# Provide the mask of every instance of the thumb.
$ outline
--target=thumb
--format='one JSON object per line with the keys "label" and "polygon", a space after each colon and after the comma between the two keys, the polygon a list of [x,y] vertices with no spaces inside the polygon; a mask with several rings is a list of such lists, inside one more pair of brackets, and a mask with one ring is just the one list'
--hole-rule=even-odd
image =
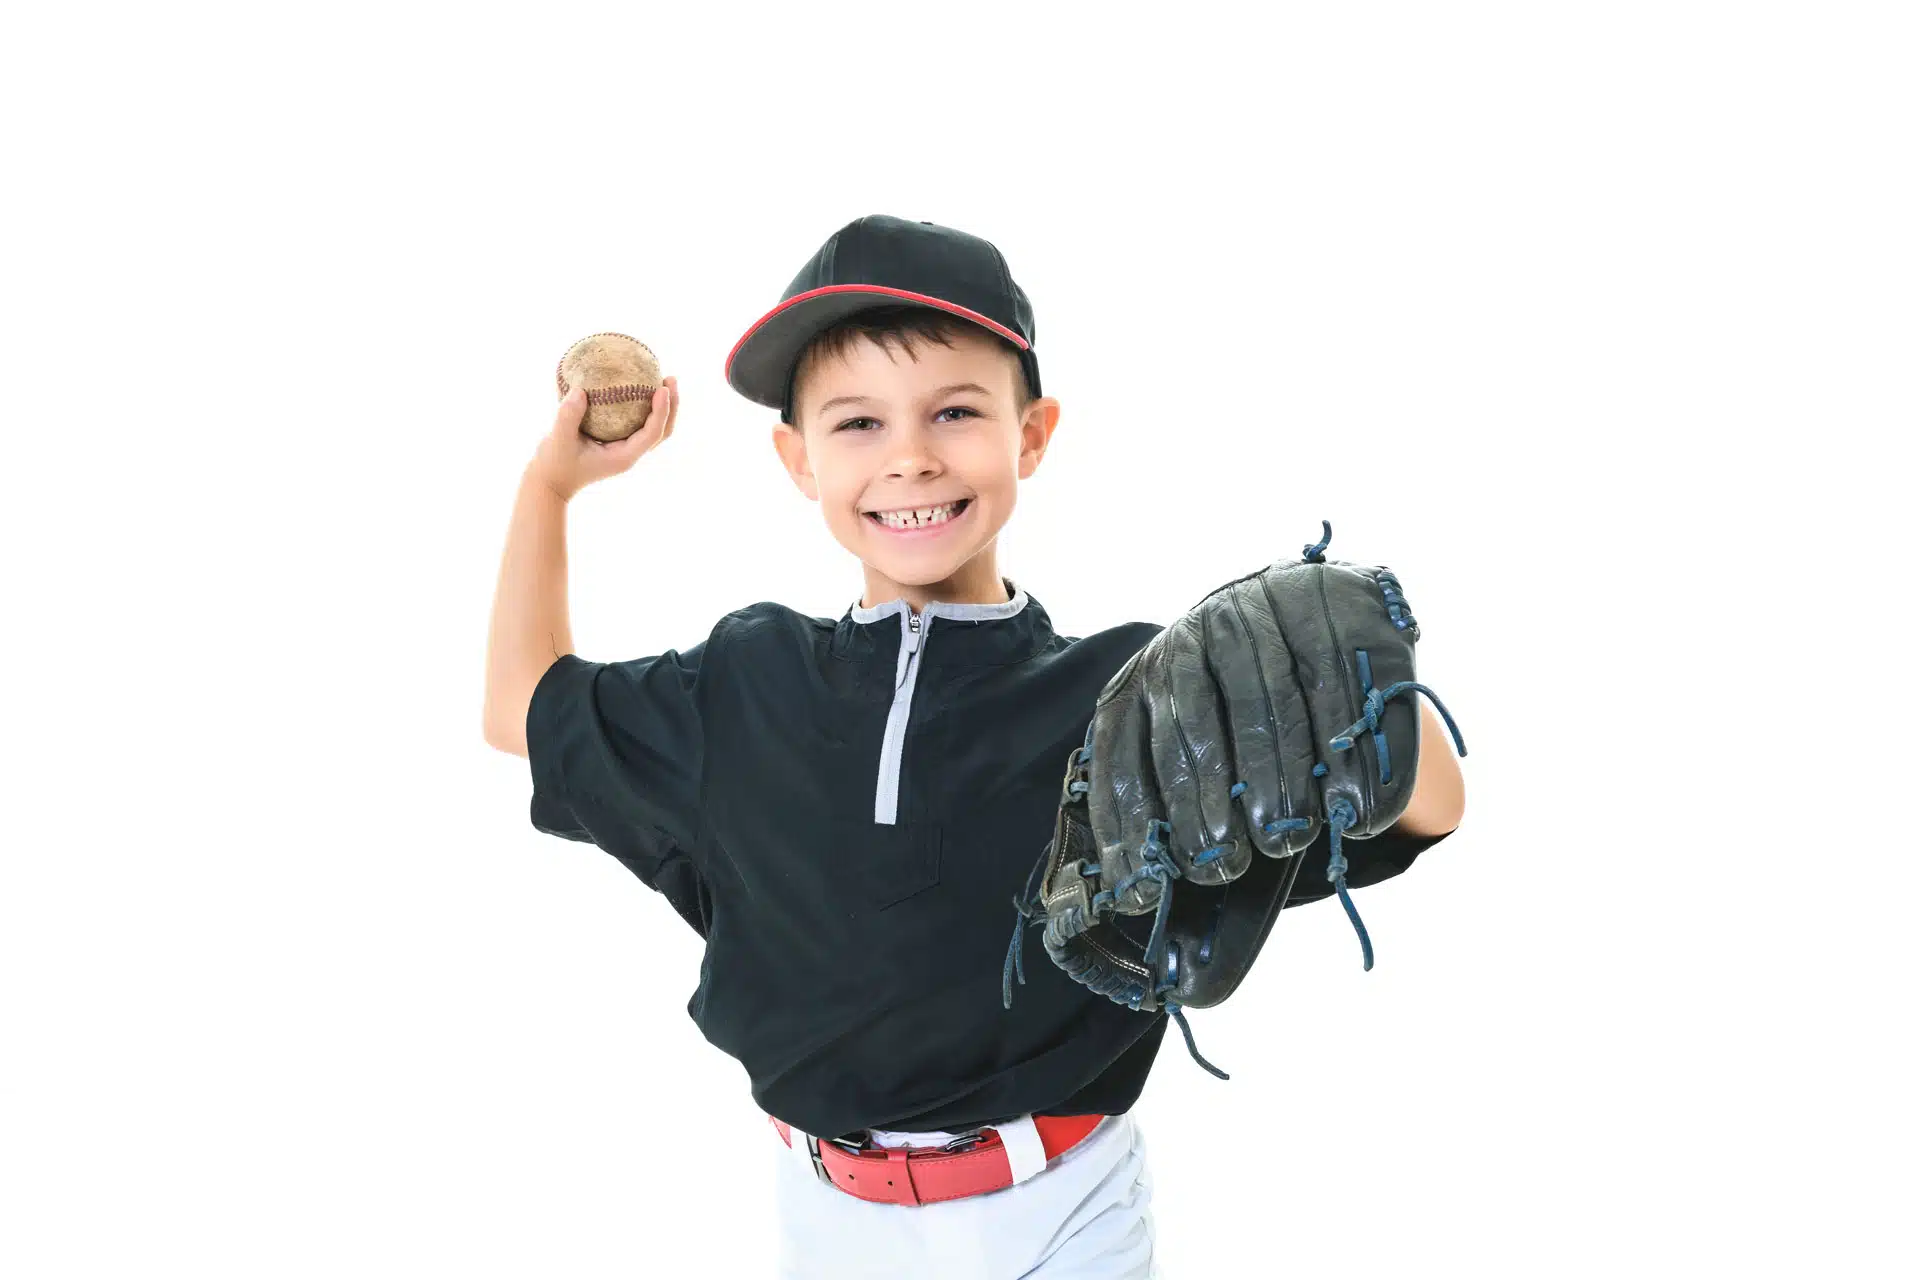
{"label": "thumb", "polygon": [[585,389],[575,384],[560,401],[555,420],[555,429],[577,430],[583,418],[587,402]]}

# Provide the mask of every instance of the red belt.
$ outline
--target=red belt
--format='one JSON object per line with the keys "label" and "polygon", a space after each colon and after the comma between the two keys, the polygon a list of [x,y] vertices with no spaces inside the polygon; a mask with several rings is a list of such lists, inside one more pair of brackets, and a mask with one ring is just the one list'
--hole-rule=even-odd
{"label": "red belt", "polygon": [[[953,1143],[970,1142],[970,1150],[956,1151],[940,1148],[869,1148],[854,1153],[832,1140],[822,1141],[805,1134],[816,1172],[826,1182],[862,1200],[907,1206],[951,1200],[1013,1187],[1012,1167],[997,1131],[988,1126]],[[1033,1123],[1049,1160],[1080,1142],[1105,1118],[1104,1114],[1076,1116],[1034,1116]],[[784,1143],[792,1147],[791,1127],[776,1118],[768,1116]]]}

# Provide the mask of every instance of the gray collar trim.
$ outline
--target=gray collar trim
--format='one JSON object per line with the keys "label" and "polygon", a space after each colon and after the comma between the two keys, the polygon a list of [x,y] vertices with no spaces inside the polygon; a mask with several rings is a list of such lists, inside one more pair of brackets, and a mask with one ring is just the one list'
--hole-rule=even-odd
{"label": "gray collar trim", "polygon": [[[999,604],[958,604],[933,601],[920,612],[922,617],[944,617],[966,621],[985,621],[1012,618],[1024,609],[1030,597],[1012,579],[1002,577],[1011,597],[1007,602]],[[871,608],[863,608],[856,599],[850,610],[850,617],[857,623],[873,623],[893,615],[905,613],[908,608],[904,599],[896,599]]]}

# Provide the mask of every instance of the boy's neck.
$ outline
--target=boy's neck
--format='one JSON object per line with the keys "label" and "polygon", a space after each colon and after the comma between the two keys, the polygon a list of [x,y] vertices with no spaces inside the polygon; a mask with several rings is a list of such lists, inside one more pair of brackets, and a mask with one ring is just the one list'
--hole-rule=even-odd
{"label": "boy's neck", "polygon": [[935,601],[953,604],[1004,604],[1010,599],[997,566],[997,559],[991,548],[968,562],[948,580],[921,585],[907,585],[894,582],[870,565],[864,565],[865,589],[861,602],[862,608],[871,608],[902,598],[915,613],[923,611],[927,604]]}

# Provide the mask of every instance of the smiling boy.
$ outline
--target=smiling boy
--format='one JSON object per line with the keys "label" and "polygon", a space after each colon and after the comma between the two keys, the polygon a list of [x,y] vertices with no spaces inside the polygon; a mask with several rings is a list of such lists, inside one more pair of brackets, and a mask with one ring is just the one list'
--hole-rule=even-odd
{"label": "smiling boy", "polygon": [[1020,359],[988,331],[954,322],[946,313],[922,306],[894,306],[865,311],[827,331],[803,355],[795,377],[805,396],[773,430],[774,443],[794,482],[807,497],[819,503],[830,532],[864,567],[863,607],[902,598],[916,611],[931,602],[1001,604],[1011,598],[998,571],[997,538],[1016,505],[1018,485],[1038,468],[1060,416],[1059,401],[1031,393]]}
{"label": "smiling boy", "polygon": [[[776,1132],[782,1275],[1152,1276],[1152,1182],[1133,1108],[1168,1024],[1094,995],[1048,964],[1031,969],[1018,1006],[1003,1008],[1001,982],[1009,905],[1053,829],[1063,759],[1083,741],[1100,689],[1160,628],[1131,622],[1080,639],[1056,634],[1040,602],[1000,571],[996,542],[1060,421],[1060,402],[1041,394],[1031,307],[993,244],[950,228],[874,215],[835,232],[727,358],[729,385],[780,415],[772,443],[799,491],[819,504],[830,534],[862,567],[862,597],[834,620],[763,601],[725,616],[692,648],[616,663],[574,656],[565,608],[564,505],[581,486],[625,469],[672,433],[678,394],[671,378],[637,436],[607,446],[578,435],[579,401],[566,401],[524,478],[499,585],[489,656],[487,741],[529,758],[537,829],[601,846],[664,896],[707,943],[690,1014],[710,1042],[739,1061]],[[1426,749],[1406,818],[1379,838],[1349,846],[1351,887],[1394,876],[1459,821],[1458,770],[1445,750]],[[1325,844],[1309,852],[1290,906],[1324,897]]]}

